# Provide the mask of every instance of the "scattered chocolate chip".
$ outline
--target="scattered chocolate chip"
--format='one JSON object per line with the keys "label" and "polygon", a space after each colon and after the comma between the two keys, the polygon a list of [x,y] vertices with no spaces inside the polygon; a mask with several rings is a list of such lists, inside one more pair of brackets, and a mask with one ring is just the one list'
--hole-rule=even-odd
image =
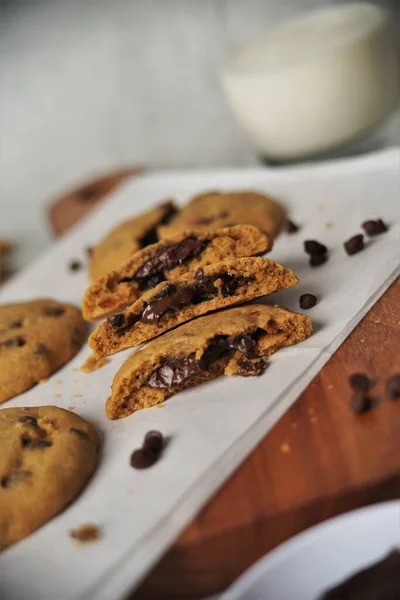
{"label": "scattered chocolate chip", "polygon": [[26,341],[23,337],[17,336],[18,337],[8,339],[3,342],[4,347],[21,347],[25,345]]}
{"label": "scattered chocolate chip", "polygon": [[101,531],[96,525],[91,523],[88,523],[83,525],[76,529],[70,531],[70,536],[80,542],[89,542],[97,540],[101,537]]}
{"label": "scattered chocolate chip", "polygon": [[10,474],[3,477],[0,483],[2,488],[10,488],[31,476],[33,472],[26,470],[22,470],[20,471],[16,471]]}
{"label": "scattered chocolate chip", "polygon": [[326,254],[327,252],[327,247],[324,245],[315,240],[307,240],[305,241],[304,242],[304,249],[307,254],[313,255],[317,255]]}
{"label": "scattered chocolate chip", "polygon": [[89,435],[86,431],[76,428],[71,428],[70,427],[69,432],[74,434],[83,439],[87,440],[89,439]]}
{"label": "scattered chocolate chip", "polygon": [[23,321],[21,320],[15,320],[17,321],[13,321],[8,324],[8,329],[12,329],[21,328],[23,325]]}
{"label": "scattered chocolate chip", "polygon": [[109,317],[108,316],[107,321],[113,328],[118,329],[124,326],[125,320],[125,316],[121,313]]}
{"label": "scattered chocolate chip", "polygon": [[316,296],[312,294],[308,293],[301,295],[299,301],[300,307],[303,309],[310,309],[316,305],[318,300]]}
{"label": "scattered chocolate chip", "polygon": [[372,409],[374,404],[372,398],[368,396],[365,392],[361,391],[356,391],[351,400],[350,406],[352,410],[355,414],[362,414],[368,412]]}
{"label": "scattered chocolate chip", "polygon": [[364,239],[362,234],[357,234],[345,242],[344,243],[344,248],[347,254],[349,255],[353,255],[359,252],[364,249]]}
{"label": "scattered chocolate chip", "polygon": [[48,354],[48,350],[45,344],[41,343],[40,343],[36,345],[34,349],[34,355],[40,358],[46,357]]}
{"label": "scattered chocolate chip", "polygon": [[72,260],[71,262],[70,260],[68,267],[70,271],[74,272],[78,271],[82,268],[82,264],[80,261],[76,260]]}
{"label": "scattered chocolate chip", "polygon": [[328,259],[327,255],[325,254],[312,254],[311,256],[310,254],[309,264],[310,266],[315,267],[319,266],[325,263]]}
{"label": "scattered chocolate chip", "polygon": [[160,453],[163,448],[164,442],[162,434],[158,431],[153,430],[146,433],[143,444],[143,448],[150,450],[156,453]]}
{"label": "scattered chocolate chip", "polygon": [[399,399],[400,397],[400,373],[399,373],[392,376],[387,380],[386,387],[386,392],[388,397],[392,399]]}
{"label": "scattered chocolate chip", "polygon": [[290,234],[293,234],[299,231],[300,227],[291,220],[288,219],[286,222],[286,232]]}
{"label": "scattered chocolate chip", "polygon": [[145,448],[141,448],[134,451],[131,456],[130,461],[131,466],[136,469],[143,469],[148,468],[155,464],[159,458],[159,454],[152,451],[152,450]]}
{"label": "scattered chocolate chip", "polygon": [[47,316],[60,316],[65,313],[66,308],[59,306],[48,306],[50,307],[45,307],[43,310],[43,314]]}
{"label": "scattered chocolate chip", "polygon": [[29,425],[34,426],[32,427],[37,427],[37,418],[33,416],[29,415],[24,415],[19,418],[19,422]]}
{"label": "scattered chocolate chip", "polygon": [[388,226],[381,220],[383,219],[379,219],[375,220],[368,220],[362,223],[361,227],[362,227],[369,236],[374,236],[385,232],[388,230]]}
{"label": "scattered chocolate chip", "polygon": [[359,391],[366,392],[372,388],[375,382],[370,381],[368,376],[362,373],[353,373],[349,378],[349,383],[353,390]]}

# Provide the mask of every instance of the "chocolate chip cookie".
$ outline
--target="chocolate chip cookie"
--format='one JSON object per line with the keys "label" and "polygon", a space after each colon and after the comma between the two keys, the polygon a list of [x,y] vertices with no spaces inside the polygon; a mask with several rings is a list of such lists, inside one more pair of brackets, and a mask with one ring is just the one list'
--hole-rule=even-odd
{"label": "chocolate chip cookie", "polygon": [[68,505],[77,495],[93,472],[97,464],[99,441],[96,431],[93,426],[74,413],[54,406],[44,406],[29,408],[11,408],[0,410],[0,551],[30,534],[53,517]]}
{"label": "chocolate chip cookie", "polygon": [[223,374],[228,375],[259,375],[265,370],[267,357],[281,348],[300,342],[311,334],[312,324],[307,316],[290,312],[284,309],[260,304],[255,304],[230,309],[208,315],[185,324],[142,346],[125,361],[114,378],[111,395],[106,404],[106,414],[111,419],[124,417],[136,410],[154,405],[182,390]]}
{"label": "chocolate chip cookie", "polygon": [[131,306],[121,313],[111,316],[96,329],[89,338],[89,344],[96,357],[112,354],[150,339],[191,319],[215,310],[254,299],[294,285],[299,281],[292,271],[268,259],[255,257],[222,261],[211,266],[200,268],[194,273],[188,273],[179,277],[172,282],[164,282],[146,293]]}
{"label": "chocolate chip cookie", "polygon": [[0,404],[5,401],[27,390],[41,380],[47,377],[72,358],[80,349],[86,338],[86,325],[78,308],[74,306],[57,302],[51,299],[39,299],[34,301],[5,305],[0,305]]}
{"label": "chocolate chip cookie", "polygon": [[146,290],[154,288],[162,281],[171,280],[185,273],[194,271],[199,267],[213,264],[225,259],[263,254],[272,247],[269,236],[256,227],[249,225],[239,225],[212,231],[190,231],[179,234],[173,238],[159,242],[136,252],[117,269],[102,277],[88,288],[83,299],[83,317],[91,322],[121,310],[138,299]]}
{"label": "chocolate chip cookie", "polygon": [[160,224],[166,224],[178,210],[172,201],[167,201],[136,217],[125,221],[121,223],[108,234],[97,246],[92,249],[89,266],[89,275],[91,280],[97,280],[103,275],[117,268],[136,251],[158,241],[157,228]]}
{"label": "chocolate chip cookie", "polygon": [[236,192],[224,193],[212,192],[196,196],[166,225],[160,225],[158,231],[160,239],[165,239],[183,231],[202,228],[207,230],[230,226],[237,224],[247,224],[254,225],[265,231],[274,239],[279,232],[286,218],[285,208],[275,200],[263,194],[252,191]]}

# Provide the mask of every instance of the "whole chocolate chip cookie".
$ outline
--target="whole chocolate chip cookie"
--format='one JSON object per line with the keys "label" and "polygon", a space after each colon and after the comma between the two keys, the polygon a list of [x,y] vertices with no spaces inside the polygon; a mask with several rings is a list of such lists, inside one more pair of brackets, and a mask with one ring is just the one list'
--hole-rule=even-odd
{"label": "whole chocolate chip cookie", "polygon": [[211,192],[194,197],[168,224],[159,226],[158,231],[160,239],[165,239],[187,230],[203,228],[209,230],[239,224],[247,224],[254,225],[265,231],[274,239],[279,232],[286,219],[286,212],[283,206],[273,199],[263,194],[252,191],[241,191],[226,193]]}
{"label": "whole chocolate chip cookie", "polygon": [[117,268],[130,257],[132,253],[158,241],[157,228],[160,224],[165,223],[178,211],[173,202],[168,201],[155,207],[148,211],[121,223],[116,227],[95,247],[91,251],[89,267],[89,275],[91,280],[96,280],[107,273]]}
{"label": "whole chocolate chip cookie", "polygon": [[199,267],[216,263],[226,259],[264,254],[272,246],[269,236],[256,227],[249,225],[238,225],[213,231],[190,231],[182,233],[168,240],[164,240],[136,252],[117,269],[102,277],[88,288],[83,299],[83,315],[86,320],[93,321],[121,310],[138,299],[146,290],[154,288],[162,281],[171,280],[185,273],[194,271]]}
{"label": "whole chocolate chip cookie", "polygon": [[93,426],[74,413],[54,406],[44,406],[29,408],[10,408],[0,410],[0,522],[0,551],[30,534],[57,514],[75,498],[93,472],[97,464],[99,441],[96,431]]}
{"label": "whole chocolate chip cookie", "polygon": [[46,378],[77,354],[86,338],[86,325],[78,308],[74,306],[57,302],[51,299],[39,299],[34,301],[5,305],[0,305],[0,404],[5,401],[27,390],[41,380]]}
{"label": "whole chocolate chip cookie", "polygon": [[125,417],[136,410],[154,405],[182,390],[223,374],[230,375],[260,375],[267,366],[267,357],[282,347],[297,343],[308,337],[312,330],[311,321],[307,316],[290,312],[281,308],[258,304],[254,304],[226,310],[208,315],[185,324],[142,346],[125,361],[114,378],[111,395],[106,404],[106,413],[110,419]]}
{"label": "whole chocolate chip cookie", "polygon": [[160,283],[157,287],[149,291],[123,312],[112,316],[96,328],[89,339],[89,344],[96,357],[112,354],[150,339],[189,320],[212,311],[248,301],[294,285],[299,281],[292,271],[268,259],[257,257],[250,257],[222,261],[213,265],[198,269],[195,273],[188,273],[179,277],[173,281]]}

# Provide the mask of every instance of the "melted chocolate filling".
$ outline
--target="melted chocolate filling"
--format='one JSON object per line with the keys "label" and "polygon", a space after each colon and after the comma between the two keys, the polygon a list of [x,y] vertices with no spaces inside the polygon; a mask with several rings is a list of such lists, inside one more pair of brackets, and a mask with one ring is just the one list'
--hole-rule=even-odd
{"label": "melted chocolate filling", "polygon": [[145,384],[150,387],[158,389],[170,389],[183,383],[195,376],[208,371],[213,362],[225,355],[232,354],[233,351],[238,350],[247,358],[255,357],[256,341],[262,333],[262,330],[257,330],[252,334],[245,333],[238,336],[217,335],[211,341],[200,360],[196,360],[194,353],[186,357],[180,358],[173,357],[164,359],[163,364],[152,373]]}
{"label": "melted chocolate filling", "polygon": [[224,297],[231,296],[235,294],[238,287],[246,285],[252,279],[244,277],[225,274],[219,274],[208,277],[203,275],[205,274],[200,268],[195,276],[197,280],[195,284],[188,285],[178,289],[172,284],[167,285],[152,301],[145,305],[139,314],[131,314],[127,317],[121,313],[108,318],[108,322],[117,332],[121,334],[140,320],[146,323],[158,323],[165,313],[177,311],[182,308],[191,305],[196,305],[213,298],[218,295],[218,289],[214,284],[217,279],[222,279],[222,293]]}
{"label": "melted chocolate filling", "polygon": [[158,225],[164,224],[162,225],[169,223],[174,216],[175,216],[178,211],[174,206],[170,206],[167,211],[163,218],[153,227],[146,232],[139,241],[140,248],[143,248],[147,246],[158,242],[159,240],[157,232]]}
{"label": "melted chocolate filling", "polygon": [[187,237],[180,242],[161,249],[155,256],[146,261],[132,277],[127,277],[119,280],[119,283],[137,281],[142,289],[150,289],[165,279],[164,271],[173,268],[198,255],[205,249],[207,242],[201,241],[194,237]]}

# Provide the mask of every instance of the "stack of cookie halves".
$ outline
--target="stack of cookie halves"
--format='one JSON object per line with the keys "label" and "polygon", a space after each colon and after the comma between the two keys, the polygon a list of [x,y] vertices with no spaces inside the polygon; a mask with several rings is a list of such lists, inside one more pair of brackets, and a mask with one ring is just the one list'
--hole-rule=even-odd
{"label": "stack of cookie halves", "polygon": [[123,364],[114,378],[111,395],[106,404],[107,416],[112,419],[124,417],[136,410],[157,404],[179,391],[223,374],[244,376],[259,375],[265,370],[268,356],[282,347],[300,342],[311,334],[311,320],[307,317],[273,305],[244,303],[297,284],[299,280],[292,271],[273,261],[260,256],[268,252],[285,219],[285,212],[282,206],[267,196],[253,192],[220,193],[214,192],[195,197],[179,211],[172,202],[167,202],[136,218],[119,225],[95,248],[91,258],[90,273],[93,282],[86,291],[83,302],[83,317],[90,321],[106,318],[89,337],[89,344],[97,359],[143,343]]}

